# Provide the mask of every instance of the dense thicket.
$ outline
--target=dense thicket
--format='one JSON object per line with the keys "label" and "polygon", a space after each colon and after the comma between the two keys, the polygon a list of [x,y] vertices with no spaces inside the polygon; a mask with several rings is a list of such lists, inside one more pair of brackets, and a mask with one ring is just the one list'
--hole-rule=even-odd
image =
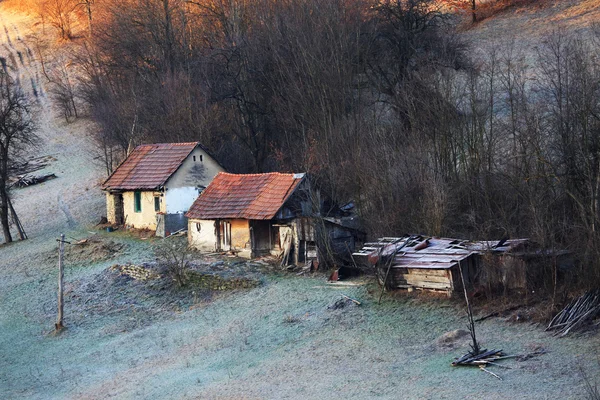
{"label": "dense thicket", "polygon": [[354,199],[372,235],[411,232],[478,238],[529,237],[546,246],[575,249],[581,255],[586,277],[600,278],[599,212],[600,204],[600,68],[598,35],[581,37],[558,32],[540,47],[536,57],[527,59],[509,44],[476,56],[458,40],[432,1],[426,0],[126,0],[115,2],[97,0],[77,9],[83,21],[90,24],[76,64],[84,72],[77,92],[100,128],[96,136],[109,170],[134,145],[144,142],[198,140],[204,143],[231,172],[253,172],[278,170],[310,172],[326,193],[340,203]]}

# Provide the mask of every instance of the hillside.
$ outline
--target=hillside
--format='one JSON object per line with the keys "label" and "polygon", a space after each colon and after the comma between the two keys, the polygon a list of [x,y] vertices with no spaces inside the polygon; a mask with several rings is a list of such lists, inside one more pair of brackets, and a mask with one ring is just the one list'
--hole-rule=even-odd
{"label": "hillside", "polygon": [[478,23],[474,26],[465,23],[462,30],[461,37],[465,38],[475,53],[488,53],[495,48],[505,48],[512,45],[517,51],[528,53],[531,58],[535,57],[539,46],[553,35],[562,31],[569,34],[581,34],[588,37],[593,35],[600,22],[600,8],[597,0],[545,0],[538,2],[530,2],[524,6],[510,7]]}
{"label": "hillside", "polygon": [[[54,68],[61,54],[69,54],[69,43],[55,41],[52,35],[40,35],[41,27],[33,17],[6,9],[6,1],[0,1],[0,55],[33,98],[39,118],[39,142],[30,157],[51,156],[53,160],[42,172],[56,173],[57,179],[13,192],[15,205],[30,239],[0,246],[0,398],[51,399],[101,399],[105,398],[174,399],[447,399],[478,398],[495,399],[586,398],[590,393],[585,383],[599,384],[600,368],[597,356],[600,340],[597,330],[568,338],[552,337],[539,322],[539,309],[529,307],[478,323],[478,335],[485,348],[501,348],[508,354],[525,354],[543,350],[546,354],[502,362],[511,369],[494,369],[502,381],[475,368],[453,368],[449,362],[468,351],[468,338],[447,333],[466,327],[463,302],[413,294],[385,295],[378,305],[380,288],[368,278],[352,280],[348,286],[327,285],[325,275],[298,276],[261,263],[195,254],[193,261],[197,271],[226,277],[254,279],[258,287],[218,291],[199,286],[180,290],[166,279],[146,282],[120,274],[115,265],[153,265],[156,260],[152,247],[165,242],[156,238],[142,238],[125,231],[108,233],[94,226],[106,210],[99,184],[105,175],[96,142],[91,137],[99,127],[85,116],[67,124],[53,100],[36,48],[41,45],[48,56],[46,68]],[[509,48],[512,42],[534,64],[538,47],[556,27],[590,34],[593,23],[600,22],[598,0],[564,0],[542,7],[511,9],[459,32],[473,47],[472,58],[485,57],[493,48]],[[65,331],[59,335],[52,334],[56,308],[57,254],[56,237],[64,232],[70,242],[83,244],[67,246]],[[365,152],[347,159],[344,149],[334,147],[342,171],[355,162],[358,169],[377,168],[389,161],[378,147],[382,137],[373,137],[375,154],[383,154],[376,165],[361,161]],[[370,196],[389,189],[388,183],[400,178],[397,173],[378,180]],[[237,156],[233,142],[217,148]],[[361,300],[361,305],[343,301],[342,294]],[[428,199],[435,198],[435,190],[418,195]],[[314,146],[318,156],[323,156],[322,147]],[[395,205],[399,191],[389,196]],[[424,182],[435,189],[437,180]],[[508,300],[528,303],[529,298]]]}
{"label": "hillside", "polygon": [[41,34],[39,25],[33,23],[34,18],[5,9],[0,3],[0,27],[3,33],[0,37],[0,55],[5,61],[11,76],[19,81],[30,97],[38,125],[36,145],[22,161],[49,156],[52,161],[43,169],[33,174],[55,173],[59,177],[37,186],[14,190],[14,205],[28,235],[33,238],[50,235],[58,236],[62,231],[89,226],[93,222],[97,222],[102,214],[103,199],[97,188],[103,176],[102,165],[97,159],[98,152],[89,134],[93,125],[84,118],[73,123],[66,123],[54,105],[39,57],[40,48],[51,57],[45,60],[52,69],[53,61],[59,58],[60,51],[68,51],[59,47],[53,51],[48,46],[58,46],[51,37]]}

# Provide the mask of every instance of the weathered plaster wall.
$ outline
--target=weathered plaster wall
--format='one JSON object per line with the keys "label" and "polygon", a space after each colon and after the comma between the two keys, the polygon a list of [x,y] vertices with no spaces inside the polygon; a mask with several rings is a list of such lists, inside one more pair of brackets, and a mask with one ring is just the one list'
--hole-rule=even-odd
{"label": "weathered plaster wall", "polygon": [[216,247],[215,220],[206,220],[190,219],[188,222],[188,244],[192,247],[202,251],[215,252]]}
{"label": "weathered plaster wall", "polygon": [[[149,191],[145,191],[141,192],[141,212],[135,212],[134,207],[134,191],[123,192],[124,213],[125,217],[125,224],[138,229],[147,229],[156,230],[156,213],[154,203],[155,192]],[[161,201],[161,212],[164,207],[164,201]]]}
{"label": "weathered plaster wall", "polygon": [[107,218],[108,222],[112,224],[116,224],[115,202],[115,195],[112,194],[107,192],[106,195],[106,202]]}
{"label": "weathered plaster wall", "polygon": [[208,155],[205,151],[198,147],[190,154],[175,173],[171,177],[167,182],[165,186],[166,192],[166,212],[170,214],[181,212],[186,212],[199,194],[198,188],[202,189],[207,186],[218,172],[224,171],[213,158]]}
{"label": "weathered plaster wall", "polygon": [[250,238],[249,221],[242,219],[235,220],[231,220],[231,246],[236,250],[250,249]]}
{"label": "weathered plaster wall", "polygon": [[184,213],[188,210],[199,195],[199,190],[195,187],[184,187],[182,188],[168,188],[165,195],[166,203],[166,214]]}

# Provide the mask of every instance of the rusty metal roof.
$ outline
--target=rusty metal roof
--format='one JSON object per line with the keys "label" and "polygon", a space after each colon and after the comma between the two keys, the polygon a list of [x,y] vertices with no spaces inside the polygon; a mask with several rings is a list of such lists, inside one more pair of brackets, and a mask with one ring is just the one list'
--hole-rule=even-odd
{"label": "rusty metal roof", "polygon": [[272,219],[304,178],[304,174],[282,173],[247,174],[233,174],[220,172],[195,201],[186,215],[188,218],[199,219],[244,219],[265,220]]}
{"label": "rusty metal roof", "polygon": [[187,157],[199,144],[198,142],[189,142],[185,143],[170,143],[148,144],[137,146],[130,154],[117,168],[102,185],[102,189],[107,190],[153,190],[165,184],[166,182],[181,165]]}
{"label": "rusty metal roof", "polygon": [[[394,255],[394,260],[391,268],[449,269],[456,265],[460,262],[475,254],[480,254],[487,251],[502,253],[507,253],[526,244],[529,239],[517,239],[498,241],[478,241],[474,242],[458,239],[417,236],[413,235],[400,237],[384,237],[373,243],[366,243],[363,248],[353,254],[354,257],[363,258],[368,258],[370,263],[374,263],[381,256],[389,256]],[[427,241],[427,245],[420,248],[419,244]]]}

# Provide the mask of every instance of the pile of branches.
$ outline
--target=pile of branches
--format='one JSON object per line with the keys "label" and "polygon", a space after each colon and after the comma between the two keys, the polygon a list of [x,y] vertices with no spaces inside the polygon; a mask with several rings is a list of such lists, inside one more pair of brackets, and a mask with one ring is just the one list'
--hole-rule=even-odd
{"label": "pile of branches", "polygon": [[485,368],[487,365],[492,365],[504,368],[510,368],[496,363],[496,361],[506,358],[511,358],[516,356],[507,356],[500,350],[493,349],[493,350],[484,349],[478,354],[470,352],[452,362],[452,366],[478,366],[483,371],[488,373],[501,380],[501,377]]}
{"label": "pile of branches", "polygon": [[562,337],[568,334],[583,329],[585,323],[593,320],[596,316],[600,315],[600,289],[596,289],[586,293],[579,298],[575,299],[554,317],[546,329],[546,331],[555,331],[554,335]]}
{"label": "pile of branches", "polygon": [[50,179],[56,178],[56,176],[53,172],[49,174],[34,176],[26,175],[18,177],[18,179],[12,184],[16,187],[21,188],[37,184],[42,183]]}

